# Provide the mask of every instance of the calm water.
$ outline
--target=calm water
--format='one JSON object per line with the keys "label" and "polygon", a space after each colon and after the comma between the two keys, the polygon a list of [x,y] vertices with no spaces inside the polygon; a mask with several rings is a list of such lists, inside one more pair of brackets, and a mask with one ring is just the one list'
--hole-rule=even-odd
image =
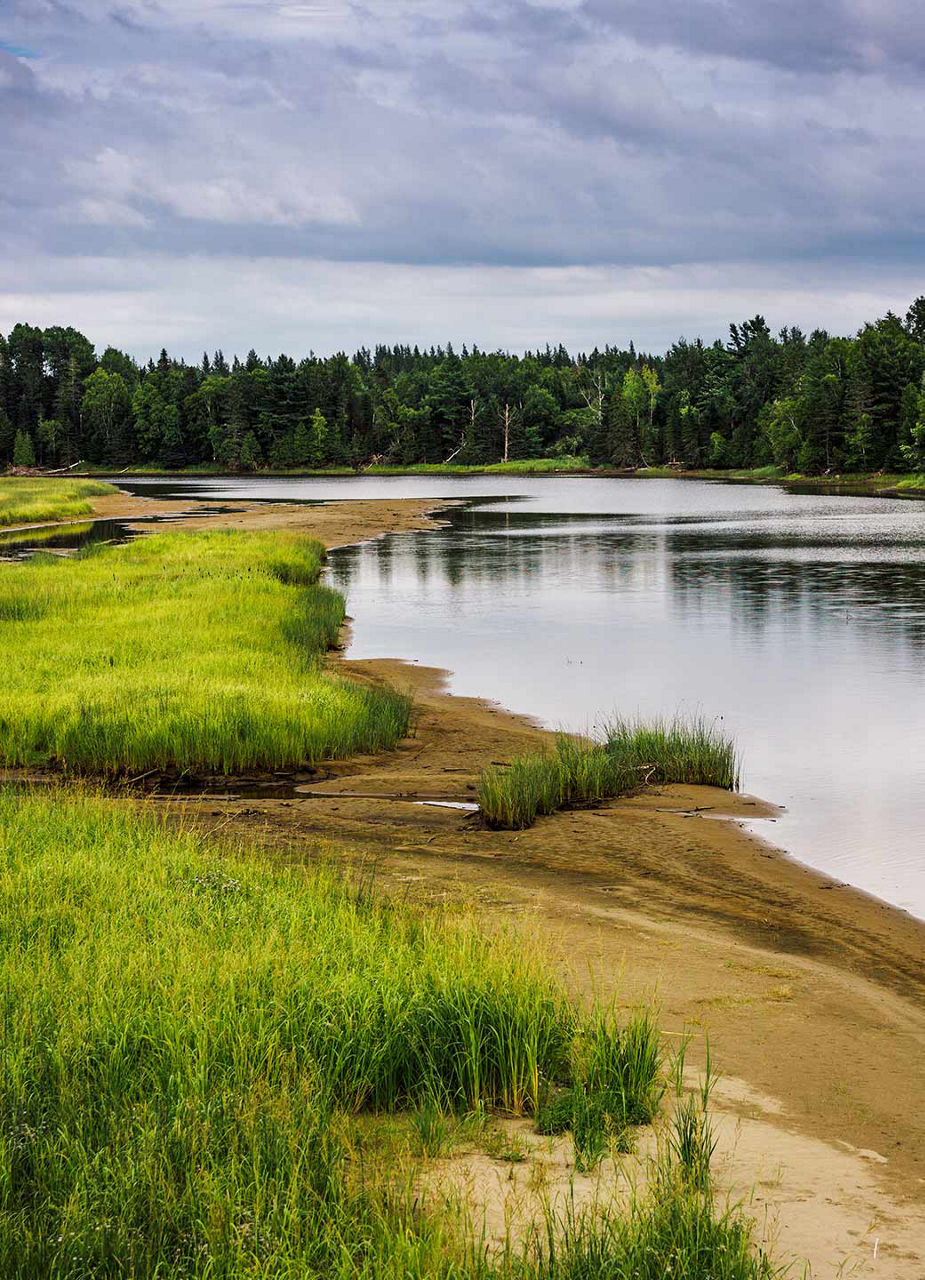
{"label": "calm water", "polygon": [[203,498],[321,499],[388,496],[462,497],[469,501],[442,531],[394,536],[333,554],[332,577],[347,595],[354,621],[353,657],[394,656],[450,668],[455,693],[486,696],[556,726],[584,729],[613,713],[670,714],[679,709],[720,717],[742,746],[747,789],[788,808],[776,825],[760,824],[764,834],[805,862],[925,916],[925,505],[900,500],[790,494],[771,488],[654,480],[482,477],[461,479],[419,478],[336,480],[207,480],[138,485]]}
{"label": "calm water", "polygon": [[122,522],[110,520],[99,520],[80,524],[74,523],[59,532],[47,528],[34,530],[0,532],[0,559],[24,560],[38,554],[71,554],[77,550],[95,543],[112,541],[121,542],[128,541],[133,535]]}

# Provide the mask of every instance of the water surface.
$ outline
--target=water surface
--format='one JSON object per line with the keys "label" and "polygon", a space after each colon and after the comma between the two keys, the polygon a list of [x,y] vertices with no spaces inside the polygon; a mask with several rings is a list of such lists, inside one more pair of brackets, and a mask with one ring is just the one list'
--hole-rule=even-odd
{"label": "water surface", "polygon": [[741,744],[748,790],[786,806],[786,814],[763,832],[801,860],[925,917],[925,713],[925,505],[887,499],[787,493],[777,488],[657,480],[489,476],[261,480],[246,478],[145,482],[139,491],[222,499],[325,500],[332,498],[461,497],[470,501],[438,532],[397,535],[332,554],[332,579],[347,595],[354,620],[352,657],[394,656],[452,669],[452,691],[491,698],[553,725],[585,730],[613,713],[670,714],[681,708],[720,718]]}

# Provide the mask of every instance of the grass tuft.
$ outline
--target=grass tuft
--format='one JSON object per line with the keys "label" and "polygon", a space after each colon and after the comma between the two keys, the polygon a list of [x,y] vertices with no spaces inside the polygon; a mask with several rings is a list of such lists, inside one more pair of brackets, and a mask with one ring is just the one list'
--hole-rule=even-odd
{"label": "grass tuft", "polygon": [[705,719],[676,717],[669,721],[615,720],[606,726],[601,741],[559,735],[554,750],[515,757],[508,766],[493,766],[482,773],[477,796],[483,818],[489,826],[502,829],[523,829],[531,826],[538,816],[564,809],[592,805],[633,792],[641,785],[676,783],[719,786],[733,791],[739,787],[740,763],[734,742]]}

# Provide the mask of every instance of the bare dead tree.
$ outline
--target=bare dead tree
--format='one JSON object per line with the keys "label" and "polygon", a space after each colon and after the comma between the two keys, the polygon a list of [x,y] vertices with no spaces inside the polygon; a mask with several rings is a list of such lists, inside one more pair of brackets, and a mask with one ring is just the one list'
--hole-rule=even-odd
{"label": "bare dead tree", "polygon": [[588,409],[596,415],[598,428],[603,425],[603,407],[605,391],[605,376],[600,372],[593,373],[585,367],[582,371],[584,376],[578,383],[578,389]]}

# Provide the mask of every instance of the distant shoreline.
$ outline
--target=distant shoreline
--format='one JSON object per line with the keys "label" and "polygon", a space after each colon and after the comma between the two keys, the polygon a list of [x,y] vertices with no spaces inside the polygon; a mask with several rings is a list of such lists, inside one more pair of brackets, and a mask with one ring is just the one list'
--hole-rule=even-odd
{"label": "distant shoreline", "polygon": [[597,478],[705,480],[717,482],[774,486],[823,492],[853,493],[872,496],[925,498],[925,473],[841,473],[834,475],[812,475],[785,472],[768,467],[747,470],[683,469],[664,467],[642,468],[596,468],[567,459],[537,459],[505,463],[465,466],[450,464],[423,464],[411,466],[373,466],[362,469],[343,467],[320,469],[261,469],[250,471],[232,471],[220,466],[198,466],[174,470],[142,467],[117,472],[110,468],[88,468],[68,474],[77,477],[123,479],[219,478],[305,478],[322,479],[419,476],[464,477],[488,475],[580,477]]}

